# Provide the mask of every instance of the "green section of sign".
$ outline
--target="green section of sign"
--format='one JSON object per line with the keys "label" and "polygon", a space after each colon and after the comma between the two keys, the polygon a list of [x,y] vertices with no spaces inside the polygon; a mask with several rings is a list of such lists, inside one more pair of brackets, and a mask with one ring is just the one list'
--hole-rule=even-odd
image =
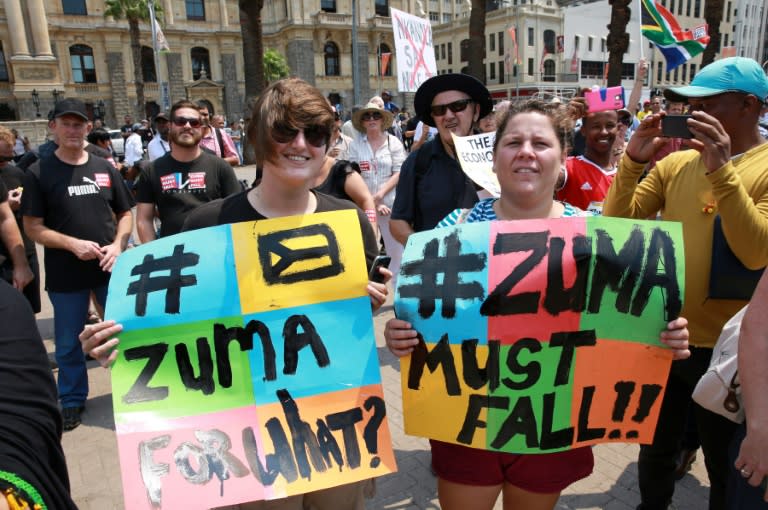
{"label": "green section of sign", "polygon": [[[595,329],[597,338],[608,339],[619,339],[655,345],[659,345],[659,333],[666,328],[666,323],[678,316],[684,294],[684,262],[682,228],[679,223],[671,222],[630,221],[625,219],[603,217],[596,221],[592,219],[587,221],[587,236],[592,240],[593,260],[590,278],[591,282],[587,307],[581,318],[580,329],[585,330]],[[599,283],[602,277],[606,282],[601,295]]]}
{"label": "green section of sign", "polygon": [[[214,325],[221,325],[219,336],[223,339],[234,337],[234,331],[228,328],[242,327],[242,317],[236,317],[181,324],[162,328],[131,331],[120,335],[120,353],[112,369],[113,403],[117,422],[148,420],[154,418],[178,418],[252,405],[254,401],[247,350],[243,352],[236,339],[228,343],[229,362],[223,358],[218,364],[214,336]],[[231,368],[231,382],[227,381],[226,367]],[[258,341],[254,348],[262,348]]]}
{"label": "green section of sign", "polygon": [[[521,453],[542,453],[542,450],[557,451],[570,449],[571,440],[562,440],[569,437],[568,433],[556,433],[572,426],[571,420],[573,372],[572,362],[562,355],[563,348],[551,347],[546,343],[540,343],[532,339],[524,340],[512,346],[501,346],[499,387],[490,392],[491,403],[496,396],[506,400],[507,408],[493,408],[488,410],[487,449]],[[565,381],[556,380],[559,366]]]}

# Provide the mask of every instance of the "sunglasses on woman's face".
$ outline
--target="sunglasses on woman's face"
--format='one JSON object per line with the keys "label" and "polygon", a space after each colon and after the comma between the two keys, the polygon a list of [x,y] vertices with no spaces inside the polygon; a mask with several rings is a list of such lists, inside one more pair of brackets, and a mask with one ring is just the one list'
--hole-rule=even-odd
{"label": "sunglasses on woman's face", "polygon": [[366,113],[362,115],[362,119],[363,121],[374,120],[381,120],[382,118],[382,114],[377,112],[369,112],[371,113]]}
{"label": "sunglasses on woman's face", "polygon": [[189,124],[193,128],[199,128],[201,125],[201,118],[181,117],[174,117],[172,120],[173,124],[178,127],[183,127]]}
{"label": "sunglasses on woman's face", "polygon": [[[330,131],[323,126],[317,125],[309,125],[303,129],[304,137],[307,143],[318,148],[325,146],[330,136]],[[286,144],[292,142],[298,134],[300,130],[281,124],[276,124],[271,131],[271,135],[274,140],[279,143]]]}
{"label": "sunglasses on woman's face", "polygon": [[0,162],[9,162],[13,160],[15,158],[12,156],[0,156]]}
{"label": "sunglasses on woman's face", "polygon": [[432,116],[444,116],[446,112],[449,108],[453,113],[458,113],[464,111],[470,103],[474,102],[472,99],[462,99],[446,104],[432,105],[430,109]]}

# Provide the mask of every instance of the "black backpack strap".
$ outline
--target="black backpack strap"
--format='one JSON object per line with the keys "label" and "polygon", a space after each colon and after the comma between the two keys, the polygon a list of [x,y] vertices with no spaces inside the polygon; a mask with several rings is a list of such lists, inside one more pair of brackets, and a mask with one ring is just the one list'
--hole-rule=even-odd
{"label": "black backpack strap", "polygon": [[219,145],[220,154],[221,158],[225,158],[224,145],[223,138],[221,132],[222,131],[218,128],[213,128],[215,132]]}

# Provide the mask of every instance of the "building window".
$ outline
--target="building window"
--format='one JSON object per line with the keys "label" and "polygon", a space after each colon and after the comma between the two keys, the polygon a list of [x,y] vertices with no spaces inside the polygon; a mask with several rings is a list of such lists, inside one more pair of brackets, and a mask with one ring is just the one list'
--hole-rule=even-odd
{"label": "building window", "polygon": [[730,0],[728,3],[727,1],[726,16],[726,22],[730,22],[731,18],[731,14],[732,6]]}
{"label": "building window", "polygon": [[4,82],[8,82],[9,80],[8,70],[3,48],[2,46],[2,42],[0,42],[0,81]]}
{"label": "building window", "polygon": [[[606,51],[606,38],[601,38],[601,53],[603,53],[603,55]],[[627,52],[629,47],[630,46],[627,46]]]}
{"label": "building window", "polygon": [[489,50],[490,52],[494,52],[496,51],[495,42],[496,41],[495,36],[494,34],[490,34],[489,37]]}
{"label": "building window", "polygon": [[185,0],[186,12],[187,16],[187,20],[198,21],[205,21],[205,9],[204,0]]}
{"label": "building window", "polygon": [[340,60],[338,47],[334,42],[328,41],[324,47],[325,76],[340,76]]}
{"label": "building window", "polygon": [[687,81],[687,70],[688,66],[687,64],[683,64],[681,67],[681,81],[682,83],[686,83]]}
{"label": "building window", "polygon": [[690,17],[691,15],[691,0],[687,0],[686,3],[686,16]]}
{"label": "building window", "polygon": [[452,65],[452,42],[448,42],[447,45],[447,56],[448,62],[446,62],[450,65]]}
{"label": "building window", "polygon": [[92,47],[77,44],[70,47],[70,59],[74,83],[96,83],[96,77]]}
{"label": "building window", "polygon": [[534,74],[534,60],[533,58],[529,58],[527,67],[528,69],[528,73],[526,73],[530,76],[533,76]]}
{"label": "building window", "polygon": [[141,48],[141,65],[143,80],[145,82],[157,82],[157,76],[154,59],[154,53],[151,47],[143,46]]}
{"label": "building window", "polygon": [[375,14],[379,16],[388,17],[389,15],[389,9],[388,0],[375,0]]}
{"label": "building window", "polygon": [[498,45],[498,54],[499,56],[503,56],[504,52],[504,34],[503,32],[499,32],[497,33]]}
{"label": "building window", "polygon": [[593,37],[591,36],[589,37],[588,38],[588,46],[587,50],[588,52],[592,52],[593,50]]}
{"label": "building window", "polygon": [[441,44],[440,46],[441,52],[441,59],[446,59],[446,46],[445,44]]}
{"label": "building window", "polygon": [[[675,0],[670,0],[670,3],[668,7],[669,7],[669,11],[672,13],[674,13],[675,4]],[[683,0],[679,0],[681,1]]]}
{"label": "building window", "polygon": [[696,74],[696,64],[690,64],[689,75],[689,79],[692,81]]}
{"label": "building window", "polygon": [[[389,46],[385,43],[381,43],[379,47],[379,53],[380,57],[379,62],[379,67],[378,71],[380,76],[392,76],[392,72],[393,62],[392,60],[393,54]],[[386,58],[386,67],[382,74],[382,68],[384,64]]]}
{"label": "building window", "polygon": [[576,53],[579,49],[580,40],[580,36],[576,35],[574,37],[574,49]]}
{"label": "building window", "polygon": [[544,76],[542,78],[543,81],[554,82],[556,77],[555,74],[555,61],[551,60],[545,60],[543,64],[543,72]]}
{"label": "building window", "polygon": [[699,0],[694,0],[694,17],[698,18],[700,15],[701,1]]}
{"label": "building window", "polygon": [[337,12],[336,1],[334,0],[321,0],[321,10],[327,12],[335,13]]}
{"label": "building window", "polygon": [[429,13],[429,17],[430,21],[438,22],[439,20],[439,14],[438,12],[430,11]]}
{"label": "building window", "polygon": [[725,33],[723,36],[721,47],[721,51],[723,47],[728,47],[729,39],[729,34]]}
{"label": "building window", "polygon": [[504,69],[504,65],[502,61],[499,61],[497,65],[499,70],[499,84],[503,84],[505,82],[503,70]]}
{"label": "building window", "polygon": [[198,80],[202,77],[204,72],[206,78],[211,78],[210,59],[208,50],[201,47],[193,47],[190,51],[191,62],[192,66],[192,74],[193,80]]}
{"label": "building window", "polygon": [[496,78],[496,67],[495,62],[491,62],[490,64],[489,62],[489,79],[491,80],[495,80]]}
{"label": "building window", "polygon": [[663,66],[662,62],[658,62],[657,65],[657,77],[656,81],[659,82],[663,81],[662,80],[663,74]]}
{"label": "building window", "polygon": [[451,14],[449,13],[444,13],[443,16],[443,23],[450,23],[452,20]]}
{"label": "building window", "polygon": [[527,31],[528,37],[528,46],[534,46],[534,28],[529,26]]}
{"label": "building window", "polygon": [[71,15],[87,15],[87,9],[85,0],[62,0],[62,9],[64,14]]}
{"label": "building window", "polygon": [[556,36],[554,30],[544,30],[543,35],[543,42],[545,51],[549,54],[554,54],[556,51]]}

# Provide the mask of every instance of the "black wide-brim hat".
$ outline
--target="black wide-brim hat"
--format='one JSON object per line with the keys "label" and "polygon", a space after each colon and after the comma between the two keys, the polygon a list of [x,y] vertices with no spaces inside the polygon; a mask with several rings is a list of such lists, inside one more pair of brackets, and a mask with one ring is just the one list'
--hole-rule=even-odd
{"label": "black wide-brim hat", "polygon": [[483,83],[474,77],[466,74],[454,73],[434,76],[423,82],[416,92],[414,99],[414,108],[420,119],[429,126],[435,127],[435,123],[431,115],[430,109],[435,96],[442,92],[454,90],[460,91],[465,93],[480,106],[479,118],[483,118],[493,110],[493,103],[490,93]]}

